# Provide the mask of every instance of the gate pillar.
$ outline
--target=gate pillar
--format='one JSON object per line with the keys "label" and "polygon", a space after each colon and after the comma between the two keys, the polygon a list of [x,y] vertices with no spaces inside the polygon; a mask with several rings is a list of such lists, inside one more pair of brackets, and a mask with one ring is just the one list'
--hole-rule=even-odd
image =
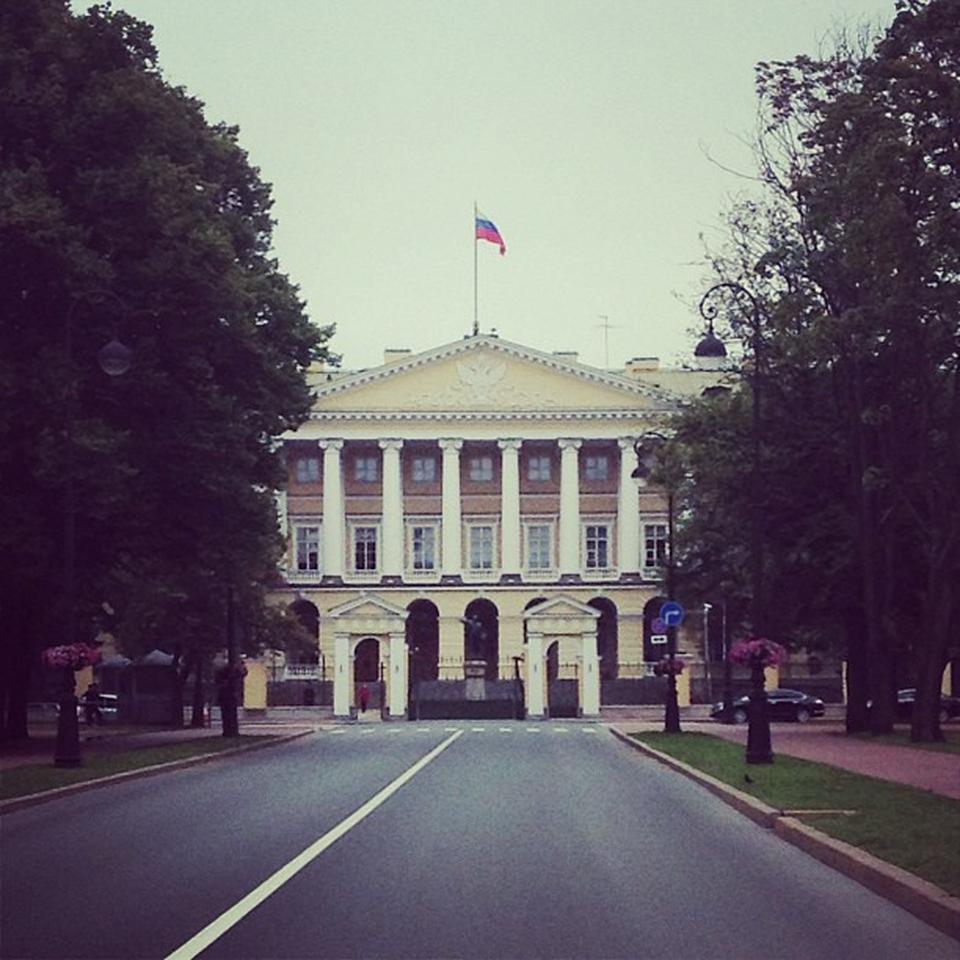
{"label": "gate pillar", "polygon": [[408,699],[408,652],[404,633],[391,632],[389,636],[390,661],[389,668],[388,693],[388,715],[390,719],[401,719],[405,718]]}
{"label": "gate pillar", "polygon": [[599,659],[597,653],[596,626],[591,630],[582,634],[582,648],[580,678],[579,703],[582,716],[589,717],[600,716],[600,696]]}
{"label": "gate pillar", "polygon": [[349,718],[352,698],[352,686],[353,666],[350,645],[350,636],[345,633],[335,633],[334,665],[334,715],[339,718]]}
{"label": "gate pillar", "polygon": [[545,700],[544,696],[545,682],[545,668],[543,650],[543,637],[542,633],[528,628],[528,636],[525,653],[526,661],[526,682],[525,686],[526,700],[526,710],[528,719],[544,719],[545,711]]}

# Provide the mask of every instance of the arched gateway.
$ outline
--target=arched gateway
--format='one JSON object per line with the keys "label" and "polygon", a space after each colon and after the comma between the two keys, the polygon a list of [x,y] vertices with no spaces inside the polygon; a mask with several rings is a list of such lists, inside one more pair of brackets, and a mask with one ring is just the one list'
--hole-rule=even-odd
{"label": "arched gateway", "polygon": [[542,719],[546,716],[547,696],[547,679],[546,657],[551,647],[559,640],[558,654],[561,660],[572,658],[577,661],[579,686],[578,695],[579,711],[582,716],[597,716],[600,712],[600,688],[597,649],[597,622],[602,614],[596,609],[566,596],[559,596],[527,609],[523,614],[526,639],[525,657],[526,665],[525,695],[527,716],[532,719]]}
{"label": "arched gateway", "polygon": [[329,613],[334,637],[334,713],[336,717],[348,718],[354,705],[354,656],[357,646],[364,641],[373,639],[379,642],[380,658],[384,665],[388,717],[399,719],[405,716],[407,701],[407,648],[405,633],[408,611],[370,593],[331,609]]}

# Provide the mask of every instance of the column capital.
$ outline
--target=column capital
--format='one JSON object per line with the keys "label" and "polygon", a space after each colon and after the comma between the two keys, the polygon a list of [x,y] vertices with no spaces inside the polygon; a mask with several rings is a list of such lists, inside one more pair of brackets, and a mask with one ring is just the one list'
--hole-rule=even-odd
{"label": "column capital", "polygon": [[567,449],[579,450],[583,443],[582,439],[576,438],[560,438],[557,442],[561,450],[569,450]]}
{"label": "column capital", "polygon": [[498,447],[503,451],[511,450],[515,451],[519,451],[523,442],[521,438],[505,438],[497,440]]}
{"label": "column capital", "polygon": [[620,437],[617,442],[620,449],[623,450],[632,450],[638,438],[636,437]]}
{"label": "column capital", "polygon": [[440,438],[438,441],[438,445],[443,452],[458,452],[462,447],[464,442],[462,438]]}
{"label": "column capital", "polygon": [[344,445],[344,440],[337,438],[325,438],[317,440],[318,447],[323,450],[333,450],[338,451],[342,449]]}
{"label": "column capital", "polygon": [[399,451],[402,447],[404,442],[402,439],[394,438],[383,438],[378,440],[378,444],[381,450],[395,450]]}

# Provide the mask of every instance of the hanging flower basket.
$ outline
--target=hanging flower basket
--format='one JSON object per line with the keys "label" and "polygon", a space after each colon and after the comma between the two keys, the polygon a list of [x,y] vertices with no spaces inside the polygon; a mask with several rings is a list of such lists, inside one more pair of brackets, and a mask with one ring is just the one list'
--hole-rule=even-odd
{"label": "hanging flower basket", "polygon": [[758,666],[764,667],[778,666],[784,662],[786,655],[786,649],[781,645],[763,638],[758,637],[737,641],[730,649],[729,658],[732,663],[753,667]]}
{"label": "hanging flower basket", "polygon": [[685,665],[683,660],[675,659],[665,658],[654,664],[653,671],[655,676],[679,676],[683,672]]}
{"label": "hanging flower basket", "polygon": [[57,669],[71,669],[75,671],[94,665],[101,661],[101,652],[98,648],[82,643],[73,643],[46,648],[42,652],[41,657],[42,661],[46,666]]}

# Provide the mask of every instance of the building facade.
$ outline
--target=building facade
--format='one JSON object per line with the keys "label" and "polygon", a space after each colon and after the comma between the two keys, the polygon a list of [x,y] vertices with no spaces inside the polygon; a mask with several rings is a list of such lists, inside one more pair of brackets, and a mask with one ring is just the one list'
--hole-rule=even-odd
{"label": "building facade", "polygon": [[333,681],[334,714],[347,717],[356,706],[359,685],[371,683],[383,690],[385,716],[401,718],[423,704],[445,701],[449,710],[521,699],[530,718],[572,710],[586,716],[598,714],[604,690],[619,681],[644,679],[663,648],[650,627],[654,600],[658,602],[667,531],[665,498],[637,483],[635,441],[649,430],[666,431],[685,394],[698,394],[717,374],[660,370],[655,361],[634,360],[618,373],[579,364],[574,354],[547,354],[488,335],[476,335],[419,354],[388,350],[383,366],[358,372],[324,371],[314,376],[315,404],[309,420],[284,439],[290,481],[279,506],[289,545],[283,586],[275,595],[316,631],[324,676]]}

